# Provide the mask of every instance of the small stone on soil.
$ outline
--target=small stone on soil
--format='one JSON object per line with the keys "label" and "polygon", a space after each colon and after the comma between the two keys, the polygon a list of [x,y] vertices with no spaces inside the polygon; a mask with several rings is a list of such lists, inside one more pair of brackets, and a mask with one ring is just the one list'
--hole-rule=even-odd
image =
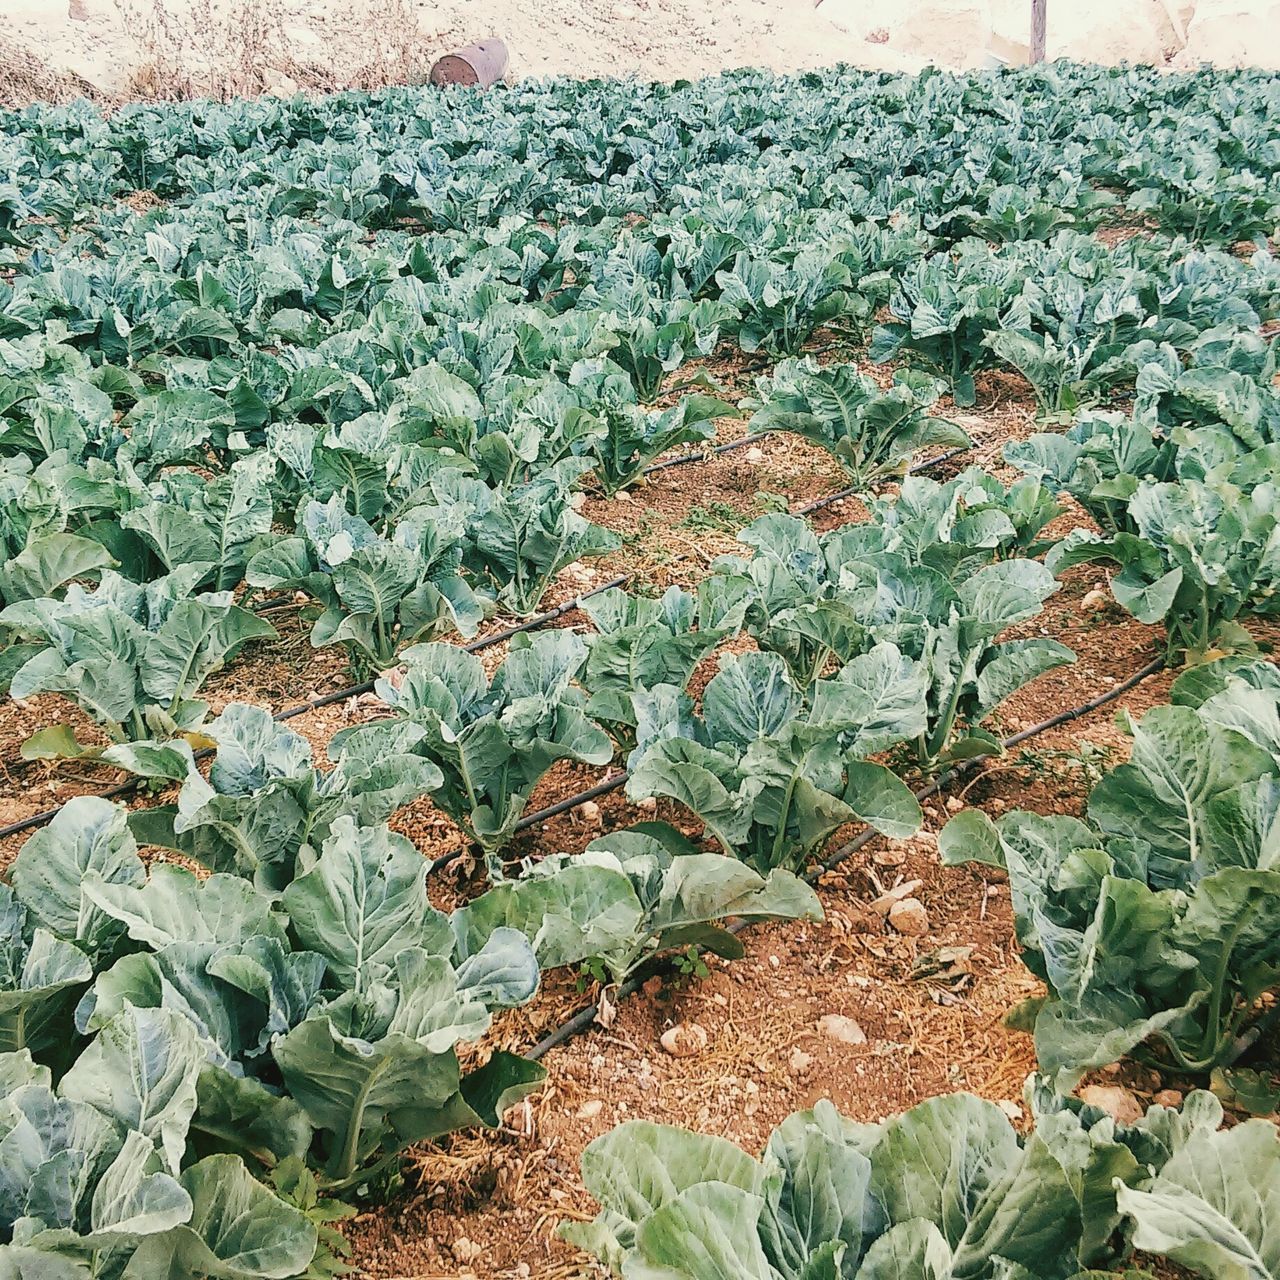
{"label": "small stone on soil", "polygon": [[660,1038],[661,1047],[670,1055],[676,1057],[691,1057],[705,1050],[708,1042],[707,1032],[698,1023],[680,1023],[663,1032]]}
{"label": "small stone on soil", "polygon": [[1132,1124],[1141,1119],[1144,1113],[1143,1109],[1133,1094],[1124,1088],[1117,1086],[1089,1085],[1078,1090],[1078,1095],[1083,1102],[1103,1110],[1121,1124]]}
{"label": "small stone on soil", "polygon": [[849,1045],[858,1045],[867,1043],[865,1032],[855,1020],[844,1015],[836,1014],[827,1014],[819,1020],[818,1027],[820,1032],[832,1040]]}
{"label": "small stone on soil", "polygon": [[604,1104],[602,1100],[593,1099],[582,1103],[577,1112],[577,1118],[585,1120],[590,1120],[595,1118],[601,1113]]}
{"label": "small stone on soil", "polygon": [[923,881],[919,879],[912,879],[899,884],[871,902],[870,909],[882,915],[887,915],[895,905],[906,899],[911,898],[919,889],[923,888]]}
{"label": "small stone on soil", "polygon": [[1154,1104],[1170,1108],[1179,1108],[1183,1102],[1183,1095],[1180,1091],[1173,1089],[1163,1089],[1154,1094],[1152,1100]]}
{"label": "small stone on soil", "polygon": [[890,926],[901,934],[917,937],[927,934],[929,930],[929,919],[925,907],[918,899],[908,898],[894,904],[889,911],[888,918]]}

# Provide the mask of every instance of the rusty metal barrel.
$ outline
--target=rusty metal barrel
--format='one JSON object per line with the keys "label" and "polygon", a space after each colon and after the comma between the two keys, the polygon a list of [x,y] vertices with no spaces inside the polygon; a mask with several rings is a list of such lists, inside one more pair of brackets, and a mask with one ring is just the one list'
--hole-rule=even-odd
{"label": "rusty metal barrel", "polygon": [[500,38],[491,37],[439,58],[430,71],[430,82],[439,87],[454,84],[487,88],[500,80],[507,70],[509,57],[506,45]]}

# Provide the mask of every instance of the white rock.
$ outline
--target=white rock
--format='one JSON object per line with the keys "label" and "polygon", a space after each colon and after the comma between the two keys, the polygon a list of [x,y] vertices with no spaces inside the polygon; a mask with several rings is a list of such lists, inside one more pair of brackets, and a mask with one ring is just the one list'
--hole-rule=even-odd
{"label": "white rock", "polygon": [[818,1028],[822,1034],[835,1041],[849,1045],[858,1045],[867,1043],[867,1037],[858,1023],[852,1018],[838,1014],[828,1014],[819,1019]]}
{"label": "white rock", "polygon": [[482,1246],[466,1237],[461,1237],[450,1246],[450,1250],[456,1260],[464,1263],[472,1261],[484,1251]]}
{"label": "white rock", "polygon": [[1121,1124],[1132,1124],[1141,1119],[1144,1113],[1143,1109],[1133,1094],[1128,1090],[1119,1086],[1090,1085],[1078,1089],[1078,1095],[1083,1102],[1103,1110]]}
{"label": "white rock", "polygon": [[765,457],[764,452],[759,448],[754,446],[747,449],[744,454],[744,458],[745,462],[751,465],[758,465],[762,463]]}
{"label": "white rock", "polygon": [[924,936],[929,930],[929,918],[925,907],[918,899],[907,898],[891,906],[888,915],[888,920],[891,927],[901,934],[916,937]]}
{"label": "white rock", "polygon": [[924,884],[923,880],[917,879],[911,879],[897,885],[875,899],[869,905],[869,909],[883,915],[887,915],[894,906],[904,900],[913,896]]}
{"label": "white rock", "polygon": [[691,1057],[706,1050],[708,1040],[707,1032],[698,1023],[678,1023],[661,1034],[660,1043],[664,1051],[675,1057]]}
{"label": "white rock", "polygon": [[577,1118],[584,1120],[590,1120],[596,1118],[600,1114],[603,1109],[603,1101],[598,1099],[592,1099],[582,1103],[577,1112]]}
{"label": "white rock", "polygon": [[807,1074],[812,1064],[812,1056],[796,1046],[791,1052],[788,1065],[792,1075],[801,1076]]}

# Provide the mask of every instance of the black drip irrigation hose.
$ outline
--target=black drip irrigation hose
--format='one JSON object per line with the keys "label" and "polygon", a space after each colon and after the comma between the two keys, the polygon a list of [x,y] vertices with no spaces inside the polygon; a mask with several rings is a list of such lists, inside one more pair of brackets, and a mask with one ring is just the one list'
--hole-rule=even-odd
{"label": "black drip irrigation hose", "polygon": [[747,434],[737,439],[702,450],[690,452],[677,457],[649,464],[642,473],[646,476],[696,462],[707,461],[716,456],[733,451],[760,440],[775,433],[770,430]]}
{"label": "black drip irrigation hose", "polygon": [[523,832],[546,820],[577,808],[581,805],[616,790],[624,785],[629,775],[625,772],[607,778],[580,793],[566,798],[552,805],[521,818],[515,825],[515,832]]}
{"label": "black drip irrigation hose", "polygon": [[[1157,658],[1106,692],[1080,705],[1058,713],[1003,740],[1001,745],[1006,750],[1052,729],[1081,718],[1109,704],[1164,668],[1164,658]],[[537,1062],[550,1051],[589,1029],[596,1021],[599,1005],[593,1002],[537,1042],[525,1056]],[[825,874],[836,868],[878,835],[874,829],[868,828],[836,850],[803,879],[813,885]],[[990,757],[984,756],[969,760],[947,771],[914,793],[917,801],[923,801],[939,793],[952,781]],[[615,1004],[635,993],[652,974],[646,973],[644,977],[636,976],[626,980],[617,990]],[[736,934],[747,928],[749,922],[740,920],[729,926],[729,931]]]}
{"label": "black drip irrigation hose", "polygon": [[[524,622],[467,644],[464,651],[475,653],[506,641],[518,634],[537,629],[579,608],[584,600],[612,588],[621,586],[630,580],[631,574],[622,574],[591,590],[580,594],[558,606],[528,619]],[[373,690],[375,682],[368,680],[296,705],[276,713],[273,718],[277,721],[284,721]],[[0,840],[47,824],[59,812],[57,808],[40,812],[0,828]],[[111,800],[131,794],[141,785],[141,779],[133,779],[96,794],[96,798]],[[195,760],[203,760],[213,753],[213,748],[204,748],[194,753]],[[550,814],[534,814],[523,820],[528,826]],[[556,812],[564,812],[564,808],[552,806]],[[579,804],[590,796],[577,797]]]}
{"label": "black drip irrigation hose", "polygon": [[[514,831],[518,833],[529,829],[549,819],[573,810],[589,801],[612,792],[623,786],[629,775],[625,772],[607,778],[584,791],[568,797],[552,805],[524,816],[515,824]],[[469,851],[466,846],[451,851],[428,863],[428,875],[434,874],[446,869],[462,859]]]}
{"label": "black drip irrigation hose", "polygon": [[[845,498],[854,496],[863,491],[862,486],[854,485],[791,510],[790,514],[798,516],[811,514],[832,505]],[[914,464],[907,469],[906,475],[918,474],[944,463],[961,454],[968,452],[968,446],[960,446],[930,459]]]}

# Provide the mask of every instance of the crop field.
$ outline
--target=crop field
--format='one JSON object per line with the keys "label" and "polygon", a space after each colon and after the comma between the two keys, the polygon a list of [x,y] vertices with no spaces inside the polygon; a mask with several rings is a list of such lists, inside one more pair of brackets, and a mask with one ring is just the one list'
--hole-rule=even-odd
{"label": "crop field", "polygon": [[1280,1269],[1280,310],[1280,77],[1247,72],[1176,74],[1057,65],[975,75],[741,72],[674,86],[595,82],[97,109],[35,105],[0,120],[0,1280],[624,1276],[628,1280],[1056,1280],[1097,1275],[1274,1280]]}

